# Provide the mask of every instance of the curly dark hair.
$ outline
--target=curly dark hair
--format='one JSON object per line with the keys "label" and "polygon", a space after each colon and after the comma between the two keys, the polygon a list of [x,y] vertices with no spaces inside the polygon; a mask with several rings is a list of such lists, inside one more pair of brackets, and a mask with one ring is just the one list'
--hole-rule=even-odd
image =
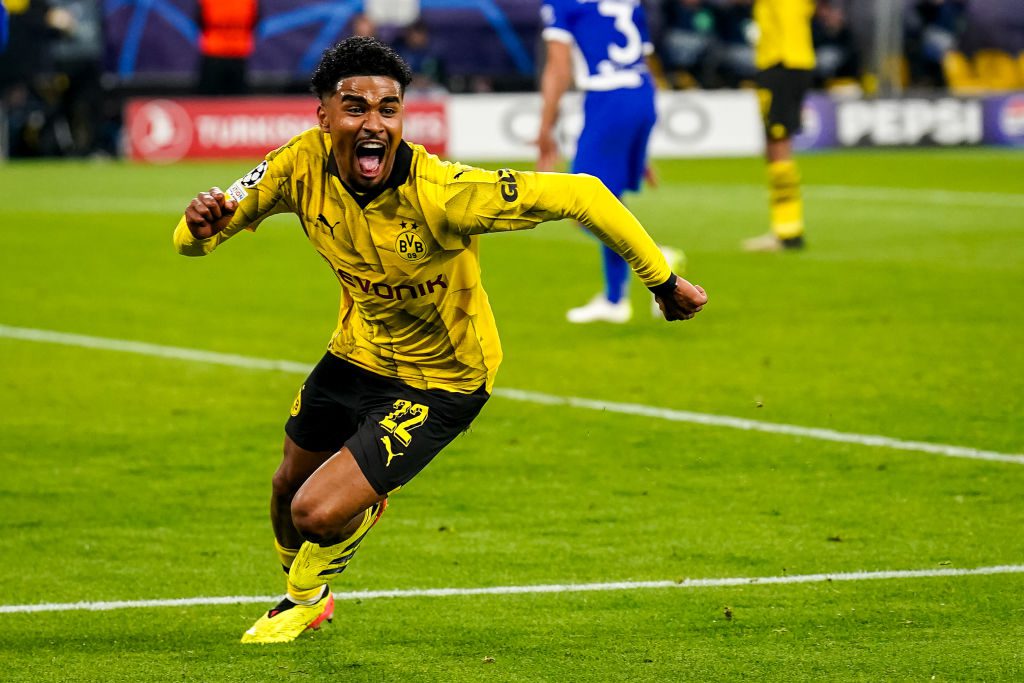
{"label": "curly dark hair", "polygon": [[352,36],[325,50],[311,77],[311,89],[314,94],[321,97],[334,93],[339,82],[345,78],[353,76],[384,76],[392,78],[399,83],[403,94],[412,79],[411,69],[392,48],[373,37]]}

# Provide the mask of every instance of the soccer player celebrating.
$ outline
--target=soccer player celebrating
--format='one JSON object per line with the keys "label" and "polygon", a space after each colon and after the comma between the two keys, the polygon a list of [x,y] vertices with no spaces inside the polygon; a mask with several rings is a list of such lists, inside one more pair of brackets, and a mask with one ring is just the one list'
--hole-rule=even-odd
{"label": "soccer player celebrating", "polygon": [[[554,134],[561,98],[575,79],[576,86],[585,92],[583,125],[571,171],[595,175],[618,198],[628,191],[638,191],[647,170],[648,141],[656,120],[654,85],[645,60],[652,51],[643,5],[639,0],[547,0],[542,7],[543,37],[546,44],[546,62],[541,78],[542,111],[537,143],[539,151],[537,170],[552,171],[558,158],[558,147]],[[632,310],[628,295],[629,265],[615,249],[606,244],[601,246],[605,289],[586,304],[568,311],[567,319],[575,324],[599,321],[625,323],[631,318]],[[669,247],[660,247],[673,269],[682,263],[683,253]]]}
{"label": "soccer player celebrating", "polygon": [[622,255],[654,294],[667,320],[691,319],[708,300],[702,289],[675,275],[640,224],[595,177],[485,170],[442,161],[403,139],[403,93],[411,78],[408,66],[388,47],[371,37],[352,37],[327,50],[312,75],[319,125],[293,138],[224,192],[215,187],[191,200],[173,235],[177,250],[184,255],[203,256],[245,228],[256,229],[264,218],[280,212],[296,213],[306,236],[342,285],[339,319],[326,353],[303,384],[285,426],[284,456],[272,482],[271,517],[278,554],[287,574],[287,595],[243,634],[242,643],[287,642],[332,618],[334,605],[328,583],[346,568],[363,538],[384,512],[389,495],[407,483],[476,418],[491,392],[501,352],[493,316],[481,284],[478,234],[531,228],[547,220],[574,218]]}
{"label": "soccer player celebrating", "polygon": [[792,136],[800,132],[803,100],[811,84],[815,62],[811,31],[811,21],[814,11],[814,0],[755,0],[754,17],[759,33],[755,56],[758,90],[766,136],[766,158],[768,175],[771,230],[768,234],[746,240],[743,247],[748,251],[800,250],[804,247],[804,220],[799,171],[793,156]]}

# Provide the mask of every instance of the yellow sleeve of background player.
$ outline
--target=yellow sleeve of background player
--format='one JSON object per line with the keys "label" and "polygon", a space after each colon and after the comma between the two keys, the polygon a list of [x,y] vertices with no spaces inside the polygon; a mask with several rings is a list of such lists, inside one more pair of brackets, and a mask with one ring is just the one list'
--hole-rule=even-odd
{"label": "yellow sleeve of background player", "polygon": [[211,252],[222,243],[244,229],[255,230],[262,221],[269,216],[291,210],[291,204],[287,195],[288,181],[294,161],[294,154],[287,153],[294,141],[268,154],[262,162],[226,189],[224,194],[238,203],[235,213],[228,225],[221,231],[206,239],[196,239],[187,226],[184,214],[180,219],[174,232],[173,241],[178,253],[189,256],[202,256]]}
{"label": "yellow sleeve of background player", "polygon": [[626,260],[647,287],[663,285],[672,275],[670,267],[657,245],[627,208],[595,177],[583,174],[541,173],[515,171],[507,169],[492,172],[453,164],[444,190],[445,209],[450,229],[461,234],[479,234],[532,228],[542,222],[569,218],[577,221]]}

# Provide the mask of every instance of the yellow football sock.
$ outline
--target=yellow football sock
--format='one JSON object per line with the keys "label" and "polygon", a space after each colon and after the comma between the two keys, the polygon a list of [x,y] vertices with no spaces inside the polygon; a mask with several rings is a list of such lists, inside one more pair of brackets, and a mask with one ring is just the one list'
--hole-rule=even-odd
{"label": "yellow football sock", "polygon": [[337,575],[344,571],[357,549],[359,544],[374,524],[386,503],[386,499],[365,510],[359,526],[348,538],[334,545],[324,546],[309,542],[304,542],[295,557],[290,567],[288,579],[288,596],[296,602],[307,601],[319,596],[322,587]]}
{"label": "yellow football sock", "polygon": [[773,234],[781,240],[798,237],[804,233],[803,206],[800,185],[800,175],[796,163],[790,160],[771,162],[768,167],[771,227]]}
{"label": "yellow football sock", "polygon": [[275,548],[281,561],[281,565],[287,574],[299,550],[297,549],[287,548],[281,545],[275,537],[274,542]]}
{"label": "yellow football sock", "polygon": [[301,590],[294,588],[289,579],[287,593],[290,600],[300,605],[313,605],[319,600],[323,592],[323,584],[307,590]]}

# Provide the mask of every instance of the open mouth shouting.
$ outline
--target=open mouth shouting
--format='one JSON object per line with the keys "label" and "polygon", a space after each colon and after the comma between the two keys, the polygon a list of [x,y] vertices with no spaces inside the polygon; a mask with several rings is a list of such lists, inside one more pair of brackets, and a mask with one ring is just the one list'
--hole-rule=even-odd
{"label": "open mouth shouting", "polygon": [[359,174],[363,180],[371,184],[380,179],[384,171],[384,161],[388,145],[384,141],[377,139],[367,139],[356,143],[355,154]]}
{"label": "open mouth shouting", "polygon": [[402,90],[401,84],[392,78],[383,76],[353,76],[339,81],[335,92],[322,95],[317,114],[321,130],[330,135],[332,150],[341,180],[360,192],[367,192],[383,186],[392,172],[395,154],[401,143],[403,127]]}

